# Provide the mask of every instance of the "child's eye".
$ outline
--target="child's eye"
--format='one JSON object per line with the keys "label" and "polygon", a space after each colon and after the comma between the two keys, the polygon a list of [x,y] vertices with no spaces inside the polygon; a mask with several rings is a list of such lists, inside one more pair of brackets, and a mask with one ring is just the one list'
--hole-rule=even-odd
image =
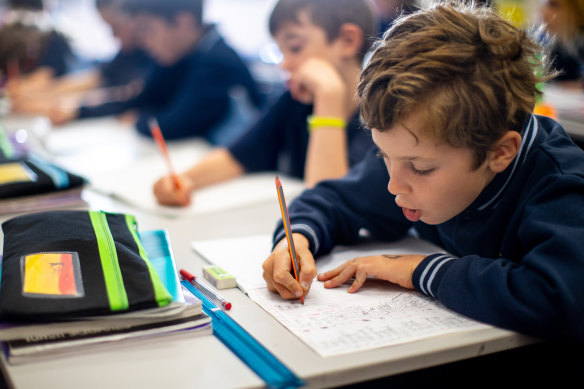
{"label": "child's eye", "polygon": [[377,150],[376,155],[376,157],[380,159],[384,159],[385,158],[385,154],[380,150]]}
{"label": "child's eye", "polygon": [[414,173],[414,174],[422,176],[428,175],[435,171],[435,168],[428,169],[422,170],[416,169],[412,164],[411,168]]}
{"label": "child's eye", "polygon": [[300,45],[293,45],[295,46],[290,46],[288,50],[289,50],[289,52],[294,54],[298,53],[302,50],[302,46]]}

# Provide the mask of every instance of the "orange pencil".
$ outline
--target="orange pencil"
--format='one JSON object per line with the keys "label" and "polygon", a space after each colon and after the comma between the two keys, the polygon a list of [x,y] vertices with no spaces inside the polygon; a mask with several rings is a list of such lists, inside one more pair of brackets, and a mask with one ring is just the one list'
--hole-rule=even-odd
{"label": "orange pencil", "polygon": [[[291,258],[294,276],[296,281],[299,282],[299,272],[300,270],[293,241],[288,210],[286,204],[283,190],[282,185],[278,177],[276,176],[275,180],[281,212],[287,240],[289,249],[290,258]],[[300,298],[302,304],[304,304],[304,294]]]}
{"label": "orange pencil", "polygon": [[176,173],[173,167],[166,144],[161,131],[158,123],[154,117],[150,121],[150,127],[151,133],[153,137],[156,142],[158,147],[166,161],[171,177],[177,189],[183,189],[183,184],[179,177]]}

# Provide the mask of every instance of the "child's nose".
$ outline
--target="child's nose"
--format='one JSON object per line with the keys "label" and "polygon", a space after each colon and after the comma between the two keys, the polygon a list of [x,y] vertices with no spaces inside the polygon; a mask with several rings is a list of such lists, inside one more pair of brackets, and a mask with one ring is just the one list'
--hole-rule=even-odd
{"label": "child's nose", "polygon": [[292,62],[289,57],[285,56],[284,56],[282,60],[279,64],[280,67],[284,70],[288,72],[290,72],[294,69],[293,68]]}
{"label": "child's nose", "polygon": [[409,192],[410,188],[406,181],[401,177],[399,173],[392,171],[390,174],[390,178],[388,184],[388,190],[391,194],[396,195],[404,194]]}

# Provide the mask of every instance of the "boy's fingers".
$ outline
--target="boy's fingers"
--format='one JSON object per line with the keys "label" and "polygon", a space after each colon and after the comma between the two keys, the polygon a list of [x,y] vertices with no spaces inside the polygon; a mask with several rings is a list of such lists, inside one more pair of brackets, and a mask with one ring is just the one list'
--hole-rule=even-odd
{"label": "boy's fingers", "polygon": [[343,266],[339,273],[325,282],[325,288],[333,288],[343,284],[352,277],[355,273],[356,269],[352,262],[348,262],[345,266]]}
{"label": "boy's fingers", "polygon": [[272,253],[262,266],[264,272],[263,276],[269,289],[274,292],[278,292],[283,298],[290,299],[302,296],[303,292],[299,284],[290,273],[291,267],[290,259],[287,251],[277,251]]}
{"label": "boy's fingers", "polygon": [[353,293],[357,291],[363,285],[367,278],[367,274],[366,272],[361,270],[362,269],[358,269],[355,275],[355,277],[354,281],[348,290],[349,293]]}
{"label": "boy's fingers", "polygon": [[331,279],[338,275],[345,267],[348,263],[346,262],[336,268],[332,269],[320,274],[318,274],[318,279],[321,281],[326,281]]}
{"label": "boy's fingers", "polygon": [[176,193],[177,195],[177,200],[180,205],[185,206],[190,205],[191,201],[191,196],[189,192],[185,190],[180,190]]}
{"label": "boy's fingers", "polygon": [[282,293],[285,288],[292,296],[301,297],[303,294],[303,289],[290,272],[290,267],[277,267],[274,273],[274,277],[275,285],[281,295],[286,298],[285,294]]}
{"label": "boy's fingers", "polygon": [[317,272],[314,259],[310,251],[306,249],[304,249],[299,252],[297,252],[300,264],[300,271],[299,280],[304,293],[307,293],[310,288],[312,281],[315,277]]}

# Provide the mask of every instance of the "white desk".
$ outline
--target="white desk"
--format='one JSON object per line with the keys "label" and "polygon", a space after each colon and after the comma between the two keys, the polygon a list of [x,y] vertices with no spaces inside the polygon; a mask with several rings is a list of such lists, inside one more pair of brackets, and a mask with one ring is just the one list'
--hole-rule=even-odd
{"label": "white desk", "polygon": [[[2,367],[9,382],[17,389],[43,387],[82,388],[255,388],[264,386],[264,382],[213,336],[166,339],[115,345],[107,349],[92,349],[85,353],[17,366],[8,365],[2,358]],[[533,339],[511,332],[494,328],[461,334],[436,337],[421,341],[329,358],[322,358],[237,289],[221,291],[233,304],[230,315],[306,383],[308,388],[332,387],[401,373],[514,348],[531,343]],[[91,207],[117,212],[129,212],[136,215],[140,230],[164,228],[168,231],[178,266],[199,274],[204,263],[191,248],[191,240],[199,240],[270,233],[281,214],[276,201],[221,213],[202,215],[198,217],[171,219],[146,213],[96,193],[86,191],[85,196]]]}
{"label": "white desk", "polygon": [[550,83],[544,87],[544,99],[554,107],[557,112],[558,121],[575,141],[584,144],[584,91],[580,89],[568,88],[557,83]]}

